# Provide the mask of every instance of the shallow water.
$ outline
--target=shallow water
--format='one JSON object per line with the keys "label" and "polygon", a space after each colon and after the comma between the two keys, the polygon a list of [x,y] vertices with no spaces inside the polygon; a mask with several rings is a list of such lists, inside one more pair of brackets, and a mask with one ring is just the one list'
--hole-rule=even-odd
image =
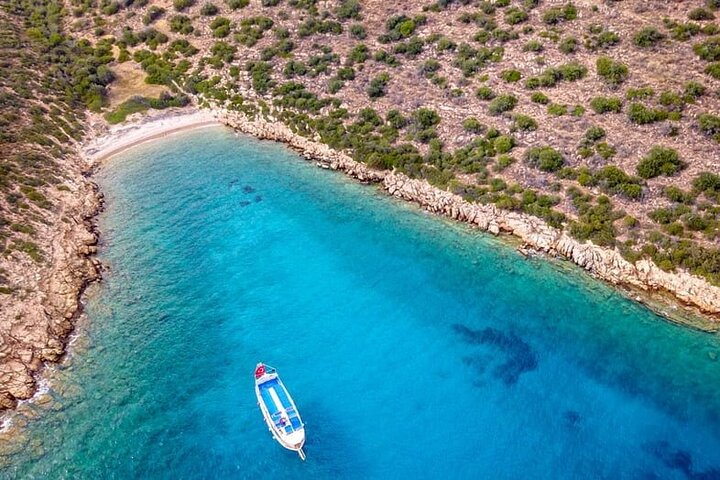
{"label": "shallow water", "polygon": [[[86,306],[90,321],[70,359],[55,371],[51,404],[27,427],[27,447],[11,457],[1,476],[47,478],[514,478],[720,478],[720,342],[718,337],[672,325],[566,264],[524,259],[497,239],[426,214],[335,173],[316,168],[282,146],[237,136],[219,127],[178,135],[133,149],[109,162],[98,177],[109,203],[101,219],[102,259],[111,269]],[[251,373],[260,359],[278,368],[307,423],[306,463],[273,442],[255,403]]]}

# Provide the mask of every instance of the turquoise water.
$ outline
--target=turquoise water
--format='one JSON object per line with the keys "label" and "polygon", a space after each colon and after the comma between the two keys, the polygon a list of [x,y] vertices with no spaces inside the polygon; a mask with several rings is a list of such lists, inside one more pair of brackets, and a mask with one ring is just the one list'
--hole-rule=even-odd
{"label": "turquoise water", "polygon": [[[664,478],[720,478],[720,341],[717,337],[672,325],[570,267],[540,260],[525,260],[499,240],[431,216],[336,174],[316,168],[282,146],[237,136],[220,127],[183,134],[135,148],[109,162],[98,177],[109,203],[102,217],[102,260],[110,267],[103,284],[88,298],[88,321],[68,362],[55,371],[54,403],[28,425],[27,447],[9,458],[1,476],[40,478]],[[252,374],[257,360],[277,366],[307,425],[306,463],[273,441],[255,403]]]}

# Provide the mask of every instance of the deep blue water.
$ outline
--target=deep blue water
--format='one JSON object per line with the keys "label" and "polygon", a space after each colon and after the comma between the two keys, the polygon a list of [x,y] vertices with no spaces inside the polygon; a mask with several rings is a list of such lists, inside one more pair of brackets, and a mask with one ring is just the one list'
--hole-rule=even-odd
{"label": "deep blue water", "polygon": [[[1,476],[45,478],[664,478],[720,478],[720,344],[719,337],[672,325],[569,266],[542,260],[526,260],[495,238],[426,214],[335,173],[316,168],[282,146],[237,136],[220,127],[178,135],[133,149],[107,163],[98,178],[109,203],[101,221],[103,261],[110,266],[104,281],[87,300],[88,319],[70,359],[54,373],[51,408],[41,408],[25,434],[26,447],[9,458]],[[306,463],[272,440],[254,400],[252,372],[260,359],[278,368],[307,423]]]}

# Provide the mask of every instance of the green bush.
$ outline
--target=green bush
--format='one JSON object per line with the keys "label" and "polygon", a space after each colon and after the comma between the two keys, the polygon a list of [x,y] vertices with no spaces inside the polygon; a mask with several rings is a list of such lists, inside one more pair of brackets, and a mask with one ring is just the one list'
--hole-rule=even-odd
{"label": "green bush", "polygon": [[510,69],[512,70],[506,70],[502,72],[501,73],[501,78],[505,81],[509,83],[513,83],[518,81],[520,80],[522,76],[520,72],[516,70]]}
{"label": "green bush", "polygon": [[694,196],[690,193],[683,190],[675,186],[671,185],[667,186],[663,189],[663,194],[672,202],[688,204],[694,204]]}
{"label": "green bush", "polygon": [[633,37],[633,43],[637,46],[643,48],[647,48],[655,46],[658,43],[665,39],[665,35],[663,34],[654,27],[645,27],[636,33]]}
{"label": "green bush", "polygon": [[629,74],[627,66],[620,62],[604,56],[597,59],[596,64],[597,74],[604,80],[606,84],[614,88],[618,87],[622,83],[626,80]]}
{"label": "green bush", "polygon": [[610,113],[620,113],[622,109],[622,100],[617,97],[596,97],[591,100],[591,107],[595,112],[599,114]]}
{"label": "green bush", "polygon": [[521,114],[514,115],[515,128],[525,131],[535,131],[538,127],[537,121],[533,118],[529,116]]}
{"label": "green bush", "polygon": [[390,77],[387,73],[381,73],[372,79],[367,89],[368,96],[371,98],[377,98],[381,97],[385,95],[388,83],[389,83]]}
{"label": "green bush", "polygon": [[577,49],[578,45],[578,40],[574,37],[566,37],[559,43],[558,47],[561,52],[568,54],[574,53]]}
{"label": "green bush", "polygon": [[571,3],[569,3],[564,6],[552,7],[543,12],[542,20],[549,25],[553,25],[567,21],[574,20],[577,16],[577,8]]}
{"label": "green bush", "polygon": [[702,59],[709,62],[714,62],[720,60],[720,36],[716,36],[708,39],[704,42],[698,43],[693,46],[693,51]]}
{"label": "green bush", "polygon": [[511,136],[505,135],[501,135],[495,139],[494,143],[495,151],[500,154],[504,154],[509,152],[514,146],[514,140]]}
{"label": "green bush", "polygon": [[704,73],[705,73],[718,80],[720,80],[720,62],[716,62],[709,65],[705,68]]}
{"label": "green bush", "polygon": [[219,10],[217,6],[209,2],[204,4],[203,5],[200,10],[200,14],[204,16],[212,16],[216,15],[219,11]]}
{"label": "green bush", "polygon": [[244,8],[248,6],[250,0],[226,0],[226,2],[231,10],[236,10]]}
{"label": "green bush", "polygon": [[621,195],[633,200],[639,199],[642,194],[642,188],[640,181],[637,177],[631,177],[621,169],[613,165],[609,165],[602,168],[593,174],[592,184],[597,185],[605,192]]}
{"label": "green bush", "polygon": [[515,160],[512,156],[505,154],[498,156],[496,163],[495,170],[500,172],[506,169],[513,164]]}
{"label": "green bush", "polygon": [[514,109],[517,104],[517,98],[510,94],[506,94],[498,96],[490,102],[488,106],[488,110],[491,115],[497,115]]}
{"label": "green bush", "polygon": [[714,114],[705,113],[698,116],[698,127],[704,134],[709,136],[713,138],[718,142],[720,142],[720,116],[712,115]]}
{"label": "green bush", "polygon": [[638,100],[650,98],[655,95],[655,91],[650,87],[642,87],[638,88],[629,88],[626,92],[626,98],[629,100]]}
{"label": "green bush", "polygon": [[547,105],[550,101],[550,99],[544,93],[540,92],[534,92],[531,96],[531,100],[536,103],[542,104],[543,105]]}
{"label": "green bush", "polygon": [[477,98],[481,100],[490,100],[496,97],[493,91],[487,86],[482,86],[477,89],[476,94]]}
{"label": "green bush", "polygon": [[165,9],[160,7],[155,6],[151,6],[143,18],[143,24],[148,25],[152,23],[159,18],[165,13]]}
{"label": "green bush", "polygon": [[653,110],[640,103],[634,103],[630,105],[628,112],[628,117],[634,124],[643,125],[648,124],[667,119],[667,112],[660,110]]}
{"label": "green bush", "polygon": [[195,4],[195,0],[173,0],[173,5],[176,11],[183,11],[188,8],[194,5]]}
{"label": "green bush", "polygon": [[339,19],[344,20],[353,19],[358,20],[361,18],[360,14],[362,7],[358,0],[342,0],[334,11]]}
{"label": "green bush", "polygon": [[588,142],[594,143],[606,137],[606,133],[603,128],[597,126],[593,126],[586,130],[584,137]]}
{"label": "green bush", "polygon": [[645,179],[653,178],[661,175],[670,176],[675,174],[686,167],[686,164],[680,160],[679,155],[674,149],[656,146],[650,150],[647,156],[641,160],[636,169],[639,176]]}
{"label": "green bush", "polygon": [[690,81],[685,84],[684,90],[684,94],[686,98],[693,100],[698,98],[704,95],[706,90],[705,86],[698,82]]}
{"label": "green bush", "polygon": [[363,25],[358,23],[359,24],[355,24],[351,25],[350,29],[350,33],[353,38],[360,40],[365,39],[367,36],[366,30],[364,26]]}
{"label": "green bush", "polygon": [[693,181],[693,191],[698,194],[703,193],[709,198],[715,199],[716,201],[720,201],[720,175],[710,172],[701,172]]}
{"label": "green bush", "polygon": [[540,41],[534,39],[525,43],[523,47],[523,51],[530,52],[540,52],[544,50],[544,46],[543,45]]}
{"label": "green bush", "polygon": [[567,106],[565,105],[552,103],[547,106],[547,111],[550,115],[557,116],[562,116],[566,114],[567,114]]}
{"label": "green bush", "polygon": [[554,172],[560,169],[564,164],[564,160],[561,154],[550,146],[544,146],[542,147],[533,147],[527,150],[525,154],[525,161],[532,166],[546,172]]}
{"label": "green bush", "polygon": [[510,25],[515,25],[527,21],[528,15],[526,11],[516,7],[512,7],[505,10],[505,21]]}
{"label": "green bush", "polygon": [[190,18],[184,15],[176,15],[171,18],[169,23],[171,31],[175,33],[180,33],[186,35],[191,34],[194,30]]}
{"label": "green bush", "polygon": [[485,130],[486,127],[482,124],[480,122],[477,118],[473,117],[467,117],[463,122],[463,128],[467,131],[473,133],[480,133]]}
{"label": "green bush", "polygon": [[347,63],[351,65],[355,63],[364,63],[368,59],[370,55],[370,51],[366,45],[362,43],[358,43],[351,51],[348,56]]}
{"label": "green bush", "polygon": [[598,26],[600,28],[591,28],[591,32],[597,32],[585,39],[585,47],[591,51],[596,51],[600,49],[607,49],[621,42],[618,34],[609,30],[605,30]]}
{"label": "green bush", "polygon": [[699,7],[692,10],[688,13],[688,18],[692,20],[701,21],[714,19],[714,16],[712,12],[704,8]]}

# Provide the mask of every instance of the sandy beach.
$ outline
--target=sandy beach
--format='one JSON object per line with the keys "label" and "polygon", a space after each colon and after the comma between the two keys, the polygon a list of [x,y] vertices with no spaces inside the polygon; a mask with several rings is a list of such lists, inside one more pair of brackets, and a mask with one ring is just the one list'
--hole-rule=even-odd
{"label": "sandy beach", "polygon": [[222,124],[209,110],[192,110],[182,109],[169,111],[158,111],[153,114],[147,114],[136,121],[132,121],[128,123],[111,126],[106,133],[92,139],[83,146],[82,150],[88,160],[95,162],[108,158],[134,146],[183,131]]}

